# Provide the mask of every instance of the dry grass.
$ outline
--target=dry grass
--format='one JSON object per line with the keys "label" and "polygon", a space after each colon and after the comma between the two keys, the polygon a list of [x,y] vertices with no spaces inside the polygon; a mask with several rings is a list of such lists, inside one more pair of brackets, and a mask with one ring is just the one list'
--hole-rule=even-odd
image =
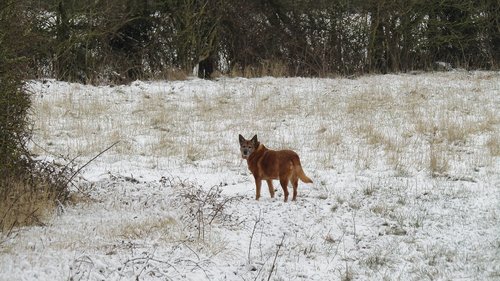
{"label": "dry grass", "polygon": [[375,214],[380,215],[384,217],[388,216],[389,213],[393,211],[393,207],[392,209],[388,204],[380,202],[370,207],[370,211],[374,213]]}
{"label": "dry grass", "polygon": [[352,95],[348,100],[347,113],[355,115],[362,118],[367,118],[372,117],[376,115],[385,111],[394,109],[395,101],[393,97],[389,92],[382,89],[377,86],[373,86],[375,87],[370,87]]}
{"label": "dry grass", "polygon": [[[459,90],[451,83],[449,87],[439,87],[444,80],[440,77],[417,80],[412,77],[397,76],[384,83],[375,77],[363,77],[357,80],[306,80],[298,82],[286,79],[279,83],[272,80],[228,80],[223,78],[218,81],[203,83],[203,87],[197,87],[198,81],[188,82],[186,90],[174,82],[148,93],[138,85],[132,92],[120,87],[113,88],[113,98],[102,89],[96,88],[97,93],[78,94],[79,86],[63,95],[36,100],[37,134],[53,150],[61,149],[63,143],[68,144],[64,149],[66,155],[94,155],[114,141],[121,141],[112,151],[119,155],[137,155],[161,157],[176,157],[191,165],[215,157],[234,158],[237,145],[233,137],[239,133],[250,135],[257,133],[262,141],[271,148],[294,148],[317,169],[347,169],[351,162],[357,170],[380,169],[384,164],[392,169],[395,175],[407,177],[426,169],[430,175],[446,173],[465,160],[473,165],[478,155],[497,156],[499,119],[495,113],[495,103],[487,100],[481,86],[492,81],[480,77],[468,84],[459,84]],[[234,69],[234,75],[261,76],[280,71],[282,65],[268,62],[257,70]],[[473,155],[467,154],[468,148],[479,142],[484,144],[485,152],[479,151]],[[299,92],[289,83],[295,83],[301,87]],[[234,88],[244,82],[248,87]],[[462,82],[464,78],[455,76],[456,81]],[[488,102],[492,104],[486,109],[482,105]],[[218,90],[209,90],[204,87],[214,87]],[[290,120],[301,120],[297,125]],[[485,135],[486,141],[477,141]],[[483,163],[493,163],[486,159]]]}
{"label": "dry grass", "polygon": [[495,134],[495,135],[490,136],[486,144],[491,156],[496,157],[500,156],[500,136],[499,134]]}
{"label": "dry grass", "polygon": [[0,233],[5,234],[9,234],[14,227],[19,227],[29,225],[42,225],[45,218],[54,211],[59,194],[54,193],[54,189],[52,183],[41,180],[33,182],[10,178],[12,179],[5,179],[0,182],[2,191],[0,195],[2,198],[0,201]]}
{"label": "dry grass", "polygon": [[[346,114],[349,124],[345,133],[352,134],[376,151],[383,151],[385,156],[382,160],[393,168],[397,176],[408,176],[417,171],[425,169],[433,176],[446,174],[459,163],[464,161],[477,162],[471,154],[467,154],[468,148],[476,142],[478,136],[488,135],[498,129],[498,118],[489,107],[485,109],[481,102],[490,103],[481,97],[482,89],[470,84],[459,90],[452,87],[439,89],[431,84],[417,84],[413,85],[406,82],[389,90],[382,90],[379,85],[369,84],[365,88],[361,88],[347,99]],[[371,152],[359,147],[352,154],[359,169],[373,169],[376,165],[373,160],[375,152]],[[490,151],[489,155],[493,158],[495,152],[494,137],[486,144]],[[466,98],[469,94],[468,86],[472,92],[472,97]]]}
{"label": "dry grass", "polygon": [[142,220],[132,221],[128,221],[121,225],[116,229],[112,230],[109,235],[114,236],[120,237],[131,240],[140,239],[150,236],[156,233],[161,233],[162,236],[166,234],[170,236],[169,234],[177,231],[169,231],[177,223],[173,218],[169,217],[164,217],[162,218],[151,218]]}
{"label": "dry grass", "polygon": [[277,61],[265,61],[259,66],[249,66],[242,68],[241,66],[237,65],[232,68],[229,74],[230,77],[240,77],[251,78],[271,76],[272,77],[284,77],[288,76],[289,71],[287,67],[284,63]]}
{"label": "dry grass", "polygon": [[430,172],[433,177],[446,175],[449,169],[449,165],[448,158],[446,154],[447,152],[445,148],[444,150],[444,145],[439,145],[431,144],[430,148],[429,161],[429,168]]}
{"label": "dry grass", "polygon": [[183,70],[179,69],[166,69],[160,76],[159,78],[168,80],[169,81],[178,81],[180,80],[182,81],[187,80],[190,74]]}
{"label": "dry grass", "polygon": [[366,257],[365,256],[361,262],[367,266],[368,268],[376,270],[377,269],[386,266],[388,266],[388,264],[392,263],[391,258],[391,256],[394,251],[394,249],[376,249],[371,252]]}
{"label": "dry grass", "polygon": [[[211,179],[230,184],[223,191],[232,194],[234,186],[251,188],[248,169],[238,154],[237,133],[250,137],[257,133],[262,142],[272,149],[288,148],[295,149],[301,157],[305,171],[315,182],[314,186],[304,188],[304,199],[289,208],[306,206],[311,203],[329,211],[328,221],[337,235],[325,235],[324,229],[314,230],[315,237],[323,237],[322,245],[341,249],[347,245],[346,264],[338,274],[338,279],[353,280],[358,269],[363,274],[371,273],[373,279],[396,274],[392,263],[415,263],[421,268],[411,269],[425,277],[441,277],[440,272],[432,272],[434,265],[441,262],[439,255],[444,252],[410,254],[440,227],[451,232],[449,216],[462,216],[470,206],[458,204],[465,192],[451,187],[461,185],[469,187],[463,180],[481,178],[484,173],[489,177],[498,161],[499,149],[498,119],[495,115],[496,101],[488,101],[492,96],[487,87],[471,93],[464,78],[454,78],[463,84],[427,74],[424,78],[388,75],[381,77],[363,77],[356,80],[331,79],[222,79],[215,81],[192,80],[185,83],[160,83],[147,92],[140,83],[131,89],[116,87],[107,95],[96,95],[86,92],[56,95],[38,108],[40,120],[44,121],[40,136],[56,150],[80,151],[86,158],[95,155],[110,141],[121,140],[110,153],[113,160],[156,162],[140,172],[152,175],[160,173],[201,173],[193,176],[203,182],[203,175],[214,173]],[[202,205],[206,197],[193,193],[181,198],[174,198],[165,205],[187,216],[174,222],[167,218],[145,218],[144,214],[136,219],[119,223],[115,229],[98,229],[106,237],[118,237],[127,240],[155,239],[164,242],[192,240],[189,245],[210,253],[229,252],[231,247],[219,230],[223,227],[217,216],[212,226],[211,205]],[[59,107],[49,106],[54,99],[63,104],[74,102],[81,105],[70,114]],[[104,168],[125,174],[134,169],[119,163],[113,167],[106,158]],[[321,258],[322,248],[311,239],[310,257]],[[398,241],[402,248],[383,248],[389,241]],[[240,206],[228,209],[228,214],[239,214]],[[418,265],[421,256],[427,258],[429,265]],[[255,205],[260,207],[277,205],[266,201]],[[337,266],[341,255],[332,258],[332,265]],[[373,243],[380,243],[380,248],[365,248]],[[310,229],[299,227],[298,236]],[[350,242],[343,244],[342,230]],[[439,214],[439,208],[447,208],[444,215]],[[453,198],[452,204],[445,204],[447,198]],[[361,257],[358,262],[352,262],[352,257]],[[400,278],[408,277],[406,268]],[[312,207],[309,216],[317,216]],[[276,234],[269,231],[264,239]],[[83,118],[84,112],[94,118]],[[134,193],[121,196],[134,198]],[[98,107],[92,113],[92,103]],[[72,138],[70,142],[58,138]],[[290,250],[288,258],[296,254]],[[243,238],[248,226],[241,233]]]}

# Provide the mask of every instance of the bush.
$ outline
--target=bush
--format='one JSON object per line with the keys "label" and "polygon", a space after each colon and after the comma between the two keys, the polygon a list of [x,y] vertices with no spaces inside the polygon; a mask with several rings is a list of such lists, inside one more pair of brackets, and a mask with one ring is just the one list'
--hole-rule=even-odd
{"label": "bush", "polygon": [[187,181],[179,181],[169,178],[162,178],[162,184],[177,188],[176,193],[179,194],[172,203],[181,210],[183,215],[181,219],[190,230],[195,232],[194,235],[198,241],[206,241],[206,236],[211,230],[213,225],[229,227],[239,225],[242,221],[235,215],[228,212],[227,207],[242,200],[242,196],[226,196],[222,194],[222,190],[223,184],[212,186],[208,190],[194,183]]}
{"label": "bush", "polygon": [[41,216],[53,209],[57,201],[64,202],[68,197],[68,168],[59,168],[52,164],[44,164],[34,160],[25,146],[30,138],[28,112],[31,105],[29,93],[23,87],[23,81],[26,70],[26,60],[23,56],[23,45],[27,45],[29,40],[19,34],[29,34],[18,16],[20,12],[20,4],[16,1],[6,1],[5,5],[0,3],[0,176],[0,233],[8,234],[16,226],[27,225],[40,222]]}
{"label": "bush", "polygon": [[68,183],[71,170],[66,167],[61,167],[53,163],[45,163],[41,161],[35,161],[24,155],[10,166],[9,170],[10,174],[0,180],[0,233],[8,234],[16,227],[30,225],[43,225],[42,221],[43,217],[51,213],[57,205],[62,205],[69,197]]}

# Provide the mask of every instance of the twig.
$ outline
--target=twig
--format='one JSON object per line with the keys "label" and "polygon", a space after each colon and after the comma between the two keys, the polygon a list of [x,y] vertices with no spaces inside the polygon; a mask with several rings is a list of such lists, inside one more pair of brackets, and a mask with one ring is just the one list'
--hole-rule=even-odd
{"label": "twig", "polygon": [[262,265],[260,269],[257,273],[257,274],[254,279],[254,281],[256,281],[260,275],[266,264],[268,262],[269,258],[268,258]]}
{"label": "twig", "polygon": [[188,248],[196,257],[198,260],[199,262],[200,260],[200,258],[198,254],[190,247],[183,241],[182,240],[181,244]]}
{"label": "twig", "polygon": [[261,226],[260,232],[259,243],[259,247],[260,259],[262,260],[264,255],[263,252],[263,248],[262,250],[263,245],[262,240],[264,232],[264,227],[265,227],[263,223]]}
{"label": "twig", "polygon": [[352,214],[353,223],[354,241],[357,247],[358,244],[356,232],[356,219],[355,221],[356,215],[356,210],[354,210]]}
{"label": "twig", "polygon": [[252,243],[255,231],[257,226],[261,219],[261,211],[260,209],[258,218],[255,220],[255,224],[254,224],[250,239],[248,251],[248,262],[250,265],[251,261],[251,251]]}
{"label": "twig", "polygon": [[[340,244],[340,240],[335,249],[335,253],[331,259],[329,260],[328,264],[330,264],[335,259],[338,254],[339,247],[341,243]],[[345,233],[346,233],[345,230],[344,230],[340,239],[342,241],[344,241]]]}
{"label": "twig", "polygon": [[116,142],[109,146],[109,147],[102,151],[90,160],[85,163],[84,165],[77,169],[67,181],[65,185],[66,185],[71,182],[76,175],[84,168],[89,164],[100,156],[104,153],[111,149],[114,146],[120,142],[121,141],[116,141]]}
{"label": "twig", "polygon": [[[63,174],[69,167],[70,169],[70,165],[74,164],[75,160],[79,158],[81,156],[80,154],[76,156],[71,159],[68,159],[69,156],[64,156],[64,155],[49,151],[39,144],[32,139],[34,138],[30,138],[30,142],[32,142],[35,146],[39,148],[43,151],[50,155],[54,155],[55,157],[60,158],[66,161],[67,162],[64,166],[60,165],[62,168],[59,174]],[[80,192],[83,193],[81,189],[75,184],[70,180],[75,176],[73,174],[71,178],[71,179],[67,181],[64,185],[70,184],[74,187]],[[31,154],[29,158],[30,160],[31,161],[35,161],[32,156]],[[43,169],[47,169],[48,164],[45,164],[45,168],[44,166]],[[25,150],[29,155],[29,150],[25,148]],[[57,165],[55,162],[53,163]],[[58,196],[59,198],[59,193]]]}
{"label": "twig", "polygon": [[[211,262],[206,260],[204,261],[196,262],[190,259],[178,259],[177,258],[176,263],[185,262],[183,263],[187,263],[189,262],[193,264],[193,266],[199,269],[204,272],[206,279],[204,280],[211,280],[208,274],[207,270],[200,265],[200,262],[204,262],[208,263]],[[194,271],[194,268],[192,268],[191,271]]]}
{"label": "twig", "polygon": [[146,259],[144,263],[144,265],[141,269],[140,271],[136,277],[136,281],[139,281],[139,278],[140,276],[144,271],[148,265],[150,258],[151,260],[154,255],[154,252],[157,250],[155,249],[154,248],[153,253],[146,255],[148,256],[144,259]]}
{"label": "twig", "polygon": [[177,274],[181,274],[179,270],[171,263],[170,262],[154,258],[153,255],[148,254],[146,257],[142,257],[132,258],[126,261],[125,260],[124,266],[128,266],[129,263],[132,263],[134,265],[138,262],[142,262],[144,265],[140,272],[136,277],[136,279],[141,275],[145,268],[149,263],[150,262],[154,262],[162,264],[166,264],[166,265],[174,270]]}
{"label": "twig", "polygon": [[274,270],[276,264],[276,260],[280,250],[283,245],[283,243],[285,236],[286,233],[283,233],[283,236],[280,243],[278,245],[277,249],[273,262],[269,275],[267,281],[269,281]]}

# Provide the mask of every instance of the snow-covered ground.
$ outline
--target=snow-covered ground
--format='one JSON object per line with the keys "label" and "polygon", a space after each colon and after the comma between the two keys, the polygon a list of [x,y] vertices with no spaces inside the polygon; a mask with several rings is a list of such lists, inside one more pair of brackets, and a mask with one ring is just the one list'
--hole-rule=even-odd
{"label": "snow-covered ground", "polygon": [[[81,166],[114,143],[112,148],[90,163],[81,171],[77,203],[59,208],[42,226],[26,227],[0,241],[0,280],[500,280],[500,72],[461,72],[366,76],[355,79],[262,78],[258,79],[222,78],[214,81],[194,80],[167,82],[135,82],[128,86],[96,87],[52,81],[36,81],[29,83],[33,92],[35,131],[33,150],[40,158],[62,162],[76,157],[76,165]],[[303,168],[314,184],[299,183],[298,201],[285,203],[278,182],[276,199],[271,199],[264,183],[261,200],[256,202],[253,179],[239,153],[238,136],[241,132],[247,139],[257,133],[261,142],[272,149],[291,148],[301,156]]]}

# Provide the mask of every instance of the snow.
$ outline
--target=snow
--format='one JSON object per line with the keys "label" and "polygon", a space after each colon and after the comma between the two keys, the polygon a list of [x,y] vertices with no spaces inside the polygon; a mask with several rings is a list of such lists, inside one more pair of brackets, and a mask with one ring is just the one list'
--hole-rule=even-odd
{"label": "snow", "polygon": [[[222,78],[212,81],[193,79],[185,81],[137,81],[125,86],[89,86],[48,80],[29,82],[33,93],[35,132],[33,150],[42,159],[64,162],[77,156],[76,162],[80,167],[114,143],[113,147],[86,166],[77,180],[83,196],[77,203],[64,206],[44,221],[45,225],[20,228],[0,242],[0,280],[433,280],[500,280],[500,157],[488,148],[500,139],[500,72],[455,72],[366,76],[353,79],[273,78]],[[276,198],[271,199],[264,183],[260,201],[255,201],[254,180],[239,153],[238,137],[240,133],[247,138],[257,134],[261,142],[271,149],[291,148],[299,154],[304,170],[315,184],[300,183],[297,202],[285,202],[279,183],[275,182]]]}

